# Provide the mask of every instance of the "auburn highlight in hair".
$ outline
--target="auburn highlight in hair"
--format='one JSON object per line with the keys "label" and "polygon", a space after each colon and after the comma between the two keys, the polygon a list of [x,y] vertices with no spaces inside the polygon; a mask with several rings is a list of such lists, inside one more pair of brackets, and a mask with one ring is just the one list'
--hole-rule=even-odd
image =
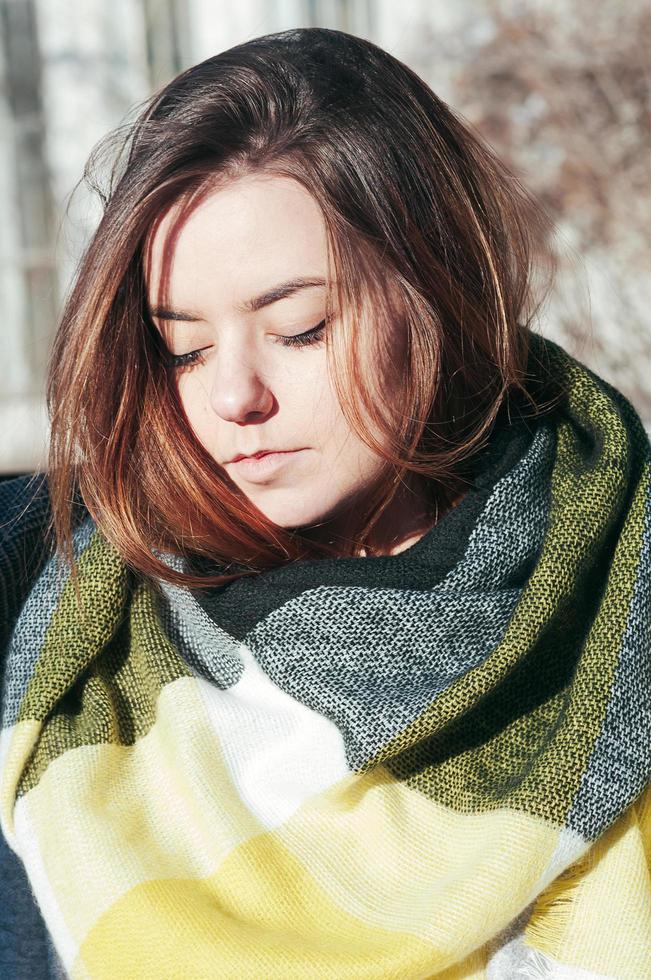
{"label": "auburn highlight in hair", "polygon": [[[242,43],[184,71],[145,103],[134,123],[110,133],[91,156],[83,176],[102,198],[103,215],[77,269],[52,348],[47,385],[51,430],[47,477],[52,505],[52,530],[60,553],[73,563],[74,500],[80,497],[101,531],[136,573],[197,587],[226,582],[234,575],[175,571],[159,558],[160,551],[241,567],[237,574],[250,574],[297,559],[357,555],[408,472],[426,477],[437,514],[449,507],[466,485],[473,456],[485,444],[501,406],[516,398],[534,414],[547,410],[557,395],[543,365],[530,357],[531,323],[543,300],[534,287],[540,269],[551,222],[544,210],[485,142],[408,67],[371,42],[340,31],[308,27],[271,34]],[[271,523],[246,497],[198,441],[186,420],[161,338],[148,313],[145,285],[150,241],[162,215],[175,205],[182,219],[214,189],[249,174],[283,176],[298,181],[317,201],[326,225],[329,258],[327,310],[340,310],[338,329],[326,335],[328,364],[348,424],[384,459],[386,474],[359,508],[357,533],[343,550]],[[388,338],[397,328],[405,332],[404,364],[387,364]],[[400,371],[401,397],[388,405],[383,398],[383,371]],[[99,158],[119,144],[107,189],[93,175]]]}

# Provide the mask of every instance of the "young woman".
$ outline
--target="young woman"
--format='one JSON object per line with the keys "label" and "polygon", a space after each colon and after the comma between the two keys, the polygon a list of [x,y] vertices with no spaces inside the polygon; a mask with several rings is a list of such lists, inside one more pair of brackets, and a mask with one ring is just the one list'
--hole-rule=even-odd
{"label": "young woman", "polygon": [[623,395],[533,328],[547,219],[510,171],[410,69],[368,41],[332,30],[300,29],[254,39],[190,68],[153,97],[130,129],[104,195],[104,212],[63,311],[50,366],[51,457],[46,475],[3,485],[3,682],[0,798],[5,886],[0,953],[1,976],[97,978],[380,978],[641,977],[651,975],[650,859],[651,681],[651,449],[639,417]]}

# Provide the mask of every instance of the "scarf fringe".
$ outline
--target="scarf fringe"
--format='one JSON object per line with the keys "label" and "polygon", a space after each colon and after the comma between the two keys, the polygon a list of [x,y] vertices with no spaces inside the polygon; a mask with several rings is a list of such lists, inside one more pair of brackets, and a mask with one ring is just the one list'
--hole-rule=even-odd
{"label": "scarf fringe", "polygon": [[511,980],[550,980],[553,976],[554,967],[550,962],[548,957],[544,954],[531,948],[525,947],[527,950],[527,961],[523,963],[517,968],[517,972],[511,973]]}
{"label": "scarf fringe", "polygon": [[[583,856],[573,863],[544,889],[534,902],[533,911],[524,929],[523,940],[526,946],[536,953],[553,957],[564,934],[569,925],[576,889],[581,883],[593,860],[592,852],[589,848]],[[530,976],[547,976],[547,973],[534,973]]]}

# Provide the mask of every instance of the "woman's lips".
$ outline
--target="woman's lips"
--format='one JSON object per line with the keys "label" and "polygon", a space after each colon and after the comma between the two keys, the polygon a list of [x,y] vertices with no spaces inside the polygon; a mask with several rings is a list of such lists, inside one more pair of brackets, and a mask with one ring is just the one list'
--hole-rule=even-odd
{"label": "woman's lips", "polygon": [[271,452],[258,456],[243,457],[228,464],[236,470],[239,475],[252,482],[264,481],[278,470],[292,461],[306,450],[300,449],[292,451]]}

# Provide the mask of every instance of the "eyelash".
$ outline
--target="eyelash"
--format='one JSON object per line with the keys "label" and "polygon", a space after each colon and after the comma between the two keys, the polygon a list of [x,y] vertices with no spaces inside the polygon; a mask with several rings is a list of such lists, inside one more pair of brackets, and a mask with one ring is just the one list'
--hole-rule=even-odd
{"label": "eyelash", "polygon": [[[325,330],[326,320],[324,319],[319,324],[300,334],[288,337],[282,336],[277,339],[278,342],[287,347],[298,348],[306,347],[320,342],[323,336]],[[169,363],[172,368],[192,367],[202,362],[202,350],[196,350],[178,355],[169,354]]]}

